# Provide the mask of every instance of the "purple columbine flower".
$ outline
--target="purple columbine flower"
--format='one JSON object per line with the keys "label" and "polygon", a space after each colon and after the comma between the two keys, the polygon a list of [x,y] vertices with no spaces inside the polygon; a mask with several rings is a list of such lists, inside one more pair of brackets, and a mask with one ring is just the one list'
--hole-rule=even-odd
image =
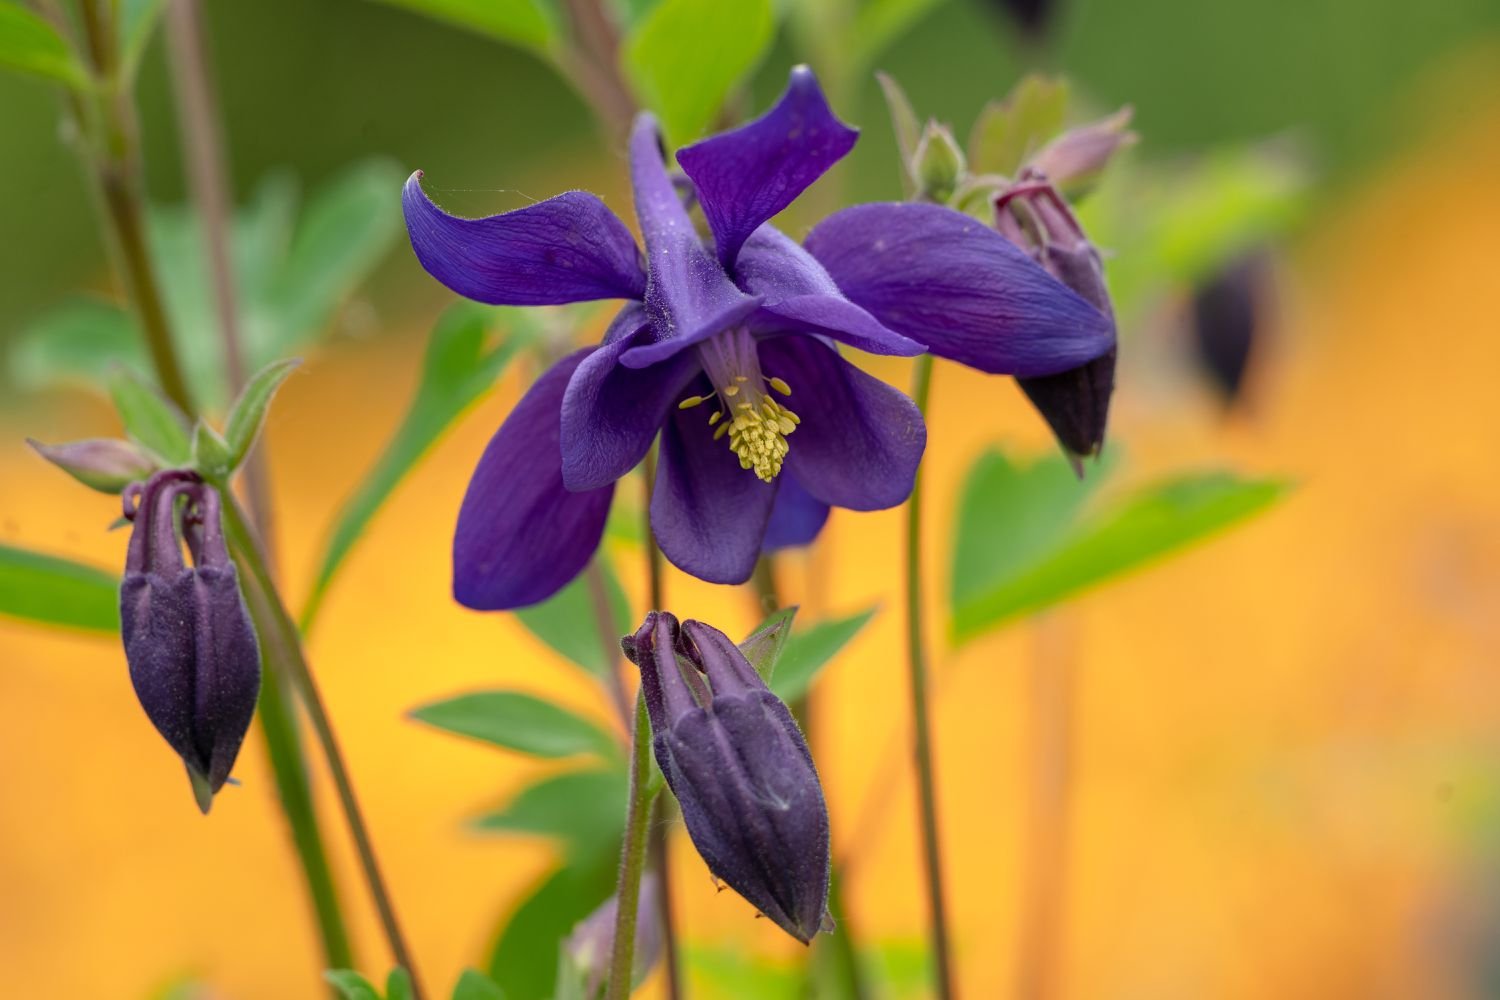
{"label": "purple columbine flower", "polygon": [[[200,808],[207,813],[213,797],[228,779],[253,715],[261,683],[258,645],[222,535],[219,493],[190,472],[170,469],[125,489],[125,516],[134,522],[120,594],[122,635],[132,683],[148,719],[188,767]],[[185,540],[194,563],[185,565],[182,548]]]}
{"label": "purple columbine flower", "polygon": [[818,931],[832,927],[827,908],[830,872],[829,815],[807,743],[786,706],[773,695],[737,646],[719,630],[695,620],[679,623],[669,612],[650,612],[638,631],[621,642],[626,655],[640,668],[657,761],[680,806],[689,835],[711,872],[799,941],[808,944]]}
{"label": "purple columbine flower", "polygon": [[1064,217],[1055,202],[1037,193],[1048,184],[1033,177],[1003,193],[1002,214],[1018,199],[1037,200],[1037,222],[1022,233],[993,229],[956,210],[934,204],[890,203],[855,206],[832,215],[810,232],[805,244],[835,280],[842,292],[892,329],[926,343],[932,353],[989,373],[1015,375],[1072,457],[1095,454],[1101,444],[1114,367],[1116,332],[1097,257],[1068,211]]}
{"label": "purple columbine flower", "polygon": [[763,544],[797,544],[822,524],[830,505],[865,511],[896,506],[908,496],[926,440],[922,418],[908,398],[840,358],[835,341],[878,354],[919,355],[923,345],[888,329],[842,295],[825,270],[800,245],[766,223],[851,149],[858,134],[834,117],[809,69],[797,68],[777,106],[756,121],[682,149],[676,157],[713,235],[712,247],[698,235],[665,163],[656,121],[643,113],[634,126],[628,150],[636,207],[645,246],[644,262],[628,229],[595,195],[573,191],[510,213],[474,220],[451,217],[428,200],[415,173],[404,190],[405,215],[414,252],[427,270],[456,293],[490,304],[539,305],[608,298],[627,300],[598,347],[569,354],[537,380],[492,439],[475,471],[461,508],[454,543],[454,593],[460,603],[482,610],[510,609],[544,600],[579,573],[598,546],[616,480],[638,465],[660,431],[660,461],[650,512],[653,531],[665,555],[678,567],[709,582],[738,583],[748,579]]}

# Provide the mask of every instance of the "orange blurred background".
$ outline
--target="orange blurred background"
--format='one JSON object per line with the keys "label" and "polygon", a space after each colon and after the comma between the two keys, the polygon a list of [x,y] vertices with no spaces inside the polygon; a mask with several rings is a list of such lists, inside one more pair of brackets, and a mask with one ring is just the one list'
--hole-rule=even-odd
{"label": "orange blurred background", "polygon": [[[1500,211],[1500,95],[1487,46],[1408,87],[1397,103],[1440,97],[1453,106],[1324,201],[1278,262],[1280,287],[1246,411],[1227,418],[1205,390],[1142,370],[1172,331],[1170,302],[1125,354],[1111,435],[1126,456],[1120,486],[1184,468],[1223,467],[1293,479],[1291,498],[1251,524],[1022,626],[937,657],[941,803],[962,995],[1010,997],[1020,975],[1055,976],[1053,996],[1143,998],[1454,998],[1487,995],[1484,964],[1500,935],[1500,684],[1500,395],[1493,387],[1500,319],[1484,304],[1495,278]],[[0,968],[10,997],[136,997],[192,976],[221,998],[316,998],[318,949],[257,731],[210,819],[196,813],[177,762],[140,713],[115,642],[0,620]],[[424,729],[403,718],[412,706],[467,689],[517,686],[607,719],[606,700],[508,616],[464,612],[448,598],[448,546],[456,504],[476,456],[530,374],[514,369],[405,482],[374,523],[332,592],[309,647],[424,975],[436,985],[481,962],[497,920],[550,866],[547,843],[466,833],[462,822],[534,778],[540,765]],[[786,591],[830,614],[882,603],[882,613],[829,670],[817,689],[817,747],[856,925],[868,941],[915,952],[924,929],[912,787],[902,748],[908,729],[899,614],[900,512],[835,515],[818,555],[784,564]],[[268,429],[287,589],[294,605],[305,591],[329,519],[388,439],[412,390],[429,313],[384,337],[340,340],[315,354],[279,397]],[[24,435],[55,441],[115,432],[111,411],[81,392],[29,396],[0,415],[1,542],[120,566],[126,537],[102,532],[114,507],[49,470],[17,444]],[[928,457],[931,612],[939,622],[955,496],[968,464],[991,444],[1041,455],[1049,438],[1014,386],[942,363],[937,374]],[[684,836],[674,840],[679,920],[692,946],[790,958],[791,946],[732,893],[716,893]],[[1036,832],[1032,823],[1043,726],[1062,698],[1071,701],[1070,823]],[[314,764],[315,783],[364,967],[387,964],[324,773]],[[1066,870],[1057,933],[1041,972],[1020,962],[1029,881],[1049,861]],[[669,607],[744,632],[755,619],[747,595],[671,574]],[[616,161],[567,169],[624,200]],[[627,547],[614,553],[636,608],[643,606],[640,554]],[[526,191],[554,189],[546,164],[529,168]],[[871,369],[902,386],[906,365],[881,358]],[[694,995],[724,995],[721,982],[702,981]]]}

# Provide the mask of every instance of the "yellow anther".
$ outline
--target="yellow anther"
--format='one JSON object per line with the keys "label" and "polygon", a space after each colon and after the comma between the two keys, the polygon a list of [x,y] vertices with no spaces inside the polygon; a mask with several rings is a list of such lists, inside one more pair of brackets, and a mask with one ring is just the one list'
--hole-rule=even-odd
{"label": "yellow anther", "polygon": [[719,426],[714,435],[714,440],[716,441],[722,438],[730,429],[730,423],[725,423]]}
{"label": "yellow anther", "polygon": [[749,381],[749,376],[741,374],[734,377],[737,383],[743,384]]}
{"label": "yellow anther", "polygon": [[686,398],[679,402],[679,409],[684,410],[695,407],[706,401],[707,397],[699,395],[695,395]]}
{"label": "yellow anther", "polygon": [[723,411],[718,409],[709,419],[709,425],[712,426],[716,424],[723,416]]}
{"label": "yellow anther", "polygon": [[732,397],[738,394],[739,390],[739,386],[736,384],[727,386],[722,390],[725,397]]}
{"label": "yellow anther", "polygon": [[777,391],[785,396],[790,396],[791,392],[790,385],[779,377],[771,376],[766,381]]}

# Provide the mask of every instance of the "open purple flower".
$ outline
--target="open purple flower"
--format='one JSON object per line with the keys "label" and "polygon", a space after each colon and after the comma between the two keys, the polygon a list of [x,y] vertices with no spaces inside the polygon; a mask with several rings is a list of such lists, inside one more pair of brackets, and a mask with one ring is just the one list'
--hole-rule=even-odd
{"label": "open purple flower", "polygon": [[835,341],[877,354],[916,355],[924,346],[891,330],[845,298],[826,271],[797,243],[766,223],[851,149],[858,134],[835,118],[809,69],[797,68],[777,106],[756,121],[685,148],[676,156],[713,234],[712,248],[701,239],[668,172],[656,121],[643,113],[633,129],[628,154],[636,207],[645,246],[644,261],[624,223],[590,193],[570,192],[513,212],[481,219],[458,219],[432,204],[415,173],[404,190],[405,215],[414,251],[426,270],[459,294],[489,304],[540,305],[608,298],[627,299],[599,346],[564,357],[534,384],[495,435],[478,464],[460,511],[454,545],[454,592],[460,603],[485,611],[518,607],[546,599],[582,570],[599,544],[615,481],[639,464],[660,431],[660,463],[650,509],[652,529],[665,555],[681,569],[711,582],[737,583],[749,578],[781,492],[798,491],[784,506],[785,537],[799,538],[833,506],[865,511],[896,506],[909,494],[926,440],[921,415],[905,396],[840,358]]}

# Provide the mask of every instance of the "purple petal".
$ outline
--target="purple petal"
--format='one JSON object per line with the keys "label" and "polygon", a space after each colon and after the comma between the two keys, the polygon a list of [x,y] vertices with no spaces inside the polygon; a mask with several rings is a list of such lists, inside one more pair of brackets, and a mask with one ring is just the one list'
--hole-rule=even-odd
{"label": "purple petal", "polygon": [[441,283],[461,295],[479,302],[500,305],[544,305],[613,298],[641,299],[647,287],[638,249],[628,227],[594,195],[579,191],[568,192],[516,211],[477,219],[461,218],[444,212],[427,197],[420,184],[420,170],[407,181],[403,194],[404,215],[413,250],[424,268]]}
{"label": "purple petal", "polygon": [[649,114],[638,115],[630,141],[630,165],[637,212],[646,248],[649,274],[645,302],[657,342],[633,347],[622,355],[623,364],[638,369],[660,361],[740,321],[757,307],[758,300],[742,293],[703,245],[667,173],[662,156],[661,138],[655,119]]}
{"label": "purple petal", "polygon": [[471,479],[460,510],[453,544],[454,596],[463,605],[478,610],[505,610],[537,603],[552,595],[581,572],[599,545],[614,486],[574,493],[563,487],[559,443],[562,399],[570,378],[590,351],[577,351],[552,366],[530,388],[489,443]]}
{"label": "purple petal", "polygon": [[713,431],[701,410],[675,412],[663,429],[658,472],[650,508],[651,527],[663,553],[675,565],[694,576],[713,583],[738,584],[749,579],[757,559],[775,495],[775,486],[761,481],[750,471],[744,470],[725,440],[713,441]]}
{"label": "purple petal", "polygon": [[790,447],[785,466],[812,496],[827,504],[855,510],[877,510],[899,505],[909,496],[925,446],[926,432],[921,413],[905,395],[840,358],[834,349],[811,337],[793,336],[768,340],[759,345],[763,371],[784,378],[793,390],[785,402],[802,420],[788,439]]}
{"label": "purple petal", "polygon": [[775,501],[762,545],[762,551],[768,553],[782,549],[810,545],[821,531],[830,513],[829,506],[808,493],[791,473],[784,469],[778,477],[779,485]]}
{"label": "purple petal", "polygon": [[563,483],[569,490],[582,491],[610,484],[635,467],[646,453],[664,421],[700,368],[693,353],[680,354],[664,363],[639,370],[618,365],[620,355],[632,347],[647,328],[644,308],[631,303],[618,315],[604,341],[574,372],[562,401],[561,446]]}
{"label": "purple petal", "polygon": [[936,205],[883,203],[855,206],[832,215],[813,230],[805,243],[850,300],[870,311],[882,324],[928,345],[931,352],[990,373],[1029,376],[1054,374],[1083,364],[1110,351],[1115,341],[1113,321],[1047,273],[996,232],[962,213]]}
{"label": "purple petal", "polygon": [[716,238],[719,260],[727,267],[734,263],[742,245],[757,228],[784,209],[854,146],[859,132],[838,120],[830,109],[812,71],[803,65],[793,69],[786,90],[776,105],[763,116],[739,128],[709,138],[677,152],[677,161],[695,184],[703,211]]}
{"label": "purple petal", "polygon": [[736,275],[742,286],[765,301],[753,324],[763,332],[816,332],[874,354],[913,356],[926,352],[922,345],[885,327],[865,310],[848,301],[820,263],[793,240],[769,225],[762,225],[745,244],[735,265]]}

